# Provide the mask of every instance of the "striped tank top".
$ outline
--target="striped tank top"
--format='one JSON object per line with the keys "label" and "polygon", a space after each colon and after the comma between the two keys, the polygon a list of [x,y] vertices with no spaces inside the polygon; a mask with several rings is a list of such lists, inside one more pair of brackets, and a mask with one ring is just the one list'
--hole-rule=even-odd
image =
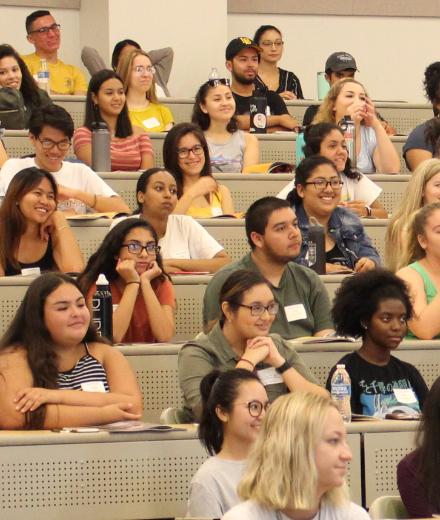
{"label": "striped tank top", "polygon": [[85,390],[82,385],[90,385],[90,391],[100,391],[92,389],[94,384],[103,385],[105,392],[109,392],[109,388],[106,373],[104,367],[97,359],[90,355],[87,343],[84,342],[86,353],[71,370],[59,373],[58,376],[57,381],[59,389],[74,390]]}

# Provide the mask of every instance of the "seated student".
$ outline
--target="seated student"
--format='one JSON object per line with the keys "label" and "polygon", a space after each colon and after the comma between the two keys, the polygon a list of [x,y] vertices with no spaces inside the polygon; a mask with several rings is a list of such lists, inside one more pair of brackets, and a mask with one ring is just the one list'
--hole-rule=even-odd
{"label": "seated student", "polygon": [[308,265],[308,239],[310,218],[314,217],[325,229],[326,272],[361,272],[374,269],[380,264],[380,256],[365,233],[363,226],[359,218],[351,210],[339,206],[343,182],[333,162],[323,156],[313,156],[303,160],[296,169],[295,176],[295,187],[287,197],[287,201],[291,203],[297,216],[302,238],[301,251],[295,261],[304,265]]}
{"label": "seated student", "polygon": [[242,475],[249,452],[256,439],[269,403],[265,387],[255,372],[240,368],[224,371],[214,370],[206,375],[200,383],[200,389],[202,408],[198,432],[199,438],[211,457],[203,463],[192,479],[190,485],[187,515],[193,517],[220,518],[232,507],[240,502],[237,492],[237,487]]}
{"label": "seated student", "polygon": [[173,286],[168,276],[164,272],[156,231],[146,220],[130,218],[118,223],[106,236],[98,249],[90,258],[79,279],[79,283],[90,301],[96,289],[95,283],[102,272],[110,283],[113,305],[113,336],[116,343],[146,343],[170,341],[174,334],[174,318],[175,298]]}
{"label": "seated student", "polygon": [[117,350],[102,342],[91,322],[84,296],[73,279],[61,273],[45,273],[32,282],[14,318],[0,342],[0,429],[47,429],[104,424],[122,420],[139,420],[142,413],[142,397],[135,375],[125,357]]}
{"label": "seated student", "polygon": [[34,109],[39,108],[52,102],[46,92],[38,88],[36,83],[23,60],[19,55],[14,48],[4,43],[0,48],[0,98],[2,101],[2,105],[6,105],[0,112],[0,123],[2,128],[9,129],[23,129],[28,128],[28,123]]}
{"label": "seated student", "polygon": [[192,118],[192,122],[200,127],[204,132],[208,144],[212,170],[220,172],[235,173],[241,172],[247,167],[259,163],[259,146],[257,138],[253,135],[238,129],[236,120],[234,116],[235,110],[235,102],[228,79],[210,79],[200,87],[196,95]]}
{"label": "seated student", "polygon": [[431,339],[440,337],[440,320],[439,316],[440,304],[440,296],[437,291],[440,286],[439,270],[440,266],[440,249],[437,240],[438,231],[440,224],[440,203],[436,202],[425,206],[413,214],[407,228],[407,237],[402,255],[404,267],[396,273],[408,285],[414,308],[413,318],[408,321],[409,337],[424,339]]}
{"label": "seated student", "polygon": [[56,105],[49,105],[34,113],[29,123],[29,137],[35,149],[35,158],[31,157],[20,159],[10,159],[6,161],[0,171],[0,196],[4,195],[11,180],[15,174],[25,168],[36,167],[46,170],[52,173],[58,185],[59,210],[80,213],[85,213],[89,209],[99,212],[120,212],[129,213],[130,210],[123,200],[92,170],[85,164],[63,161],[68,152],[74,129],[74,125],[71,117],[65,109]]}
{"label": "seated student", "polygon": [[356,168],[363,173],[400,173],[400,161],[395,148],[377,116],[372,102],[368,96],[362,84],[352,78],[345,78],[335,83],[323,101],[316,116],[313,120],[313,124],[324,122],[338,124],[348,114],[356,126],[356,151],[357,157]]}
{"label": "seated student", "polygon": [[254,35],[253,40],[260,50],[260,61],[258,69],[258,75],[256,79],[256,84],[261,85],[280,95],[283,99],[287,100],[304,99],[302,90],[299,78],[293,72],[282,69],[277,66],[282,57],[284,46],[283,37],[279,29],[272,25],[263,25],[258,28]]}
{"label": "seated student", "polygon": [[39,267],[41,271],[56,270],[63,272],[80,272],[83,267],[83,261],[79,247],[63,213],[56,210],[58,190],[55,180],[51,174],[43,170],[34,167],[24,169],[15,175],[9,186],[0,209],[0,276],[8,276],[20,274],[22,269]]}
{"label": "seated student", "polygon": [[[348,208],[354,212],[360,217],[388,218],[388,214],[377,199],[383,190],[366,176],[356,170],[352,169],[343,133],[340,127],[332,123],[319,123],[306,128],[304,134],[305,145],[303,149],[305,157],[320,155],[327,158],[333,162],[342,180],[341,200],[340,205]],[[285,199],[294,186],[294,179],[278,193],[277,197]]]}
{"label": "seated student", "polygon": [[440,481],[438,477],[438,471],[440,460],[440,446],[438,440],[438,433],[440,429],[440,377],[433,384],[424,402],[422,418],[419,426],[415,450],[405,456],[399,463],[397,467],[397,483],[400,495],[407,511],[411,518],[430,518],[434,515],[438,516],[440,512]]}
{"label": "seated student", "polygon": [[209,333],[201,335],[185,344],[179,352],[178,363],[179,378],[185,401],[184,410],[185,422],[191,422],[193,417],[199,415],[200,397],[200,382],[205,375],[215,368],[222,370],[243,368],[252,372],[256,371],[266,388],[270,401],[289,391],[302,391],[328,395],[326,391],[317,385],[315,380],[294,349],[280,335],[268,333],[279,309],[279,304],[275,298],[268,281],[258,272],[240,269],[231,273],[222,285],[218,299],[221,311],[220,320]]}
{"label": "seated student", "polygon": [[333,326],[330,316],[330,305],[326,290],[318,275],[314,271],[293,262],[300,252],[301,242],[301,234],[296,216],[289,202],[273,197],[264,197],[254,202],[247,211],[245,221],[247,239],[252,251],[241,259],[222,268],[210,281],[204,294],[203,319],[205,332],[220,316],[219,295],[222,285],[231,273],[239,269],[248,269],[260,273],[269,283],[279,305],[271,331],[289,339],[305,336],[325,336],[333,332]]}
{"label": "seated student", "polygon": [[[206,271],[213,273],[229,262],[230,258],[219,243],[197,222],[190,216],[172,214],[177,202],[177,187],[175,179],[167,170],[158,168],[152,168],[142,173],[138,180],[136,188],[138,207],[138,212],[131,216],[145,219],[153,226],[159,239],[158,243],[161,248],[164,270],[169,273],[179,271]],[[112,222],[111,228],[125,217]]]}
{"label": "seated student", "polygon": [[197,218],[208,218],[224,215],[230,215],[234,213],[234,208],[230,190],[224,185],[218,184],[212,176],[209,151],[207,142],[203,133],[198,126],[188,123],[181,123],[171,129],[164,140],[163,153],[164,166],[176,178],[178,190],[177,194],[179,199],[174,212],[178,214],[185,214]]}
{"label": "seated student", "polygon": [[170,109],[166,106],[158,102],[154,77],[156,71],[148,54],[141,50],[133,50],[121,60],[116,71],[123,81],[127,100],[127,105],[130,119],[133,126],[137,126],[148,132],[162,132],[170,130],[174,124],[174,119]]}
{"label": "seated student", "polygon": [[45,10],[37,10],[30,14],[26,19],[26,24],[27,39],[35,48],[35,53],[24,56],[22,57],[32,75],[36,76],[40,68],[40,59],[46,59],[48,65],[50,77],[50,90],[52,94],[85,95],[87,88],[87,83],[83,74],[78,67],[63,63],[58,57],[58,51],[60,47],[60,30],[61,26],[55,20],[49,11]]}
{"label": "seated student", "polygon": [[93,123],[97,121],[105,121],[111,135],[110,149],[111,159],[111,170],[132,171],[152,167],[154,163],[152,144],[147,134],[140,127],[132,127],[128,114],[122,79],[114,71],[104,69],[93,76],[90,81],[87,94],[84,126],[76,129],[74,133],[73,142],[75,154],[88,165],[92,167],[92,135]]}
{"label": "seated student", "polygon": [[385,259],[387,268],[394,272],[407,265],[406,261],[403,254],[405,241],[407,240],[408,225],[414,212],[426,205],[440,201],[440,159],[428,159],[419,164],[419,165],[412,174],[407,184],[399,205],[395,210],[388,224],[385,239]]}
{"label": "seated student", "polygon": [[[391,355],[392,351],[398,348],[407,330],[407,320],[411,319],[413,310],[405,283],[392,273],[383,269],[345,279],[336,295],[332,312],[337,333],[344,336],[362,337],[362,345],[359,350],[343,357],[337,364],[344,364],[351,380],[351,407],[353,413],[385,418],[386,414],[395,412],[420,413],[428,390],[423,378],[414,366]],[[327,390],[331,388],[331,378],[337,367],[333,367],[327,381]]]}
{"label": "seated student", "polygon": [[327,398],[309,393],[305,394],[295,392],[281,397],[270,407],[263,421],[261,430],[238,488],[239,495],[244,501],[231,509],[222,519],[227,520],[370,520],[369,515],[359,506],[350,501],[345,478],[352,455],[347,441],[346,428],[334,403]]}

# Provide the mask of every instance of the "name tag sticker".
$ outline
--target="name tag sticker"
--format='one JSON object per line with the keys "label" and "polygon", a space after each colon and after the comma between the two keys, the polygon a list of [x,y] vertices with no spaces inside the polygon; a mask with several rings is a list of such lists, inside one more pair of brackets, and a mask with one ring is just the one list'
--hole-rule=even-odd
{"label": "name tag sticker", "polygon": [[284,312],[285,310],[286,317],[289,322],[295,321],[303,319],[306,319],[307,317],[306,311],[303,304],[295,304],[284,307]]}
{"label": "name tag sticker", "polygon": [[410,404],[417,403],[417,399],[412,388],[407,389],[393,388],[393,392],[396,398],[400,403],[405,404]]}
{"label": "name tag sticker", "polygon": [[100,392],[104,393],[105,391],[104,385],[102,381],[91,381],[89,382],[85,382],[81,384],[81,387],[82,391],[89,392]]}
{"label": "name tag sticker", "polygon": [[270,368],[262,369],[257,371],[257,374],[264,386],[275,384],[283,383],[283,379],[281,375],[277,373],[274,367],[268,367]]}
{"label": "name tag sticker", "polygon": [[154,117],[152,117],[142,121],[142,123],[145,127],[150,129],[155,127],[160,126],[160,122]]}

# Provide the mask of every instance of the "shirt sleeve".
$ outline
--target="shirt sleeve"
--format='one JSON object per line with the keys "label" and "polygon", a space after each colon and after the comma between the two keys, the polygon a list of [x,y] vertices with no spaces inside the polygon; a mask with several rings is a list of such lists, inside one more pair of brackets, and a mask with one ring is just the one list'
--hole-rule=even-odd
{"label": "shirt sleeve", "polygon": [[168,107],[164,105],[160,105],[162,116],[163,122],[165,126],[171,123],[174,123],[174,117],[171,111]]}
{"label": "shirt sleeve", "polygon": [[147,133],[143,133],[138,136],[138,140],[140,152],[142,154],[147,154],[153,156],[154,154],[152,145],[151,140]]}
{"label": "shirt sleeve", "polygon": [[92,170],[86,165],[80,164],[83,169],[83,173],[85,177],[85,187],[84,191],[100,196],[113,197],[118,195],[111,187]]}
{"label": "shirt sleeve", "polygon": [[176,307],[176,304],[174,288],[171,282],[167,278],[165,281],[161,282],[156,291],[155,291],[158,299],[161,305],[168,305],[174,308]]}
{"label": "shirt sleeve", "polygon": [[397,484],[400,496],[410,516],[416,518],[430,518],[432,515],[432,511],[429,506],[424,486],[417,476],[413,464],[413,456],[411,454],[401,460],[397,467]]}
{"label": "shirt sleeve", "polygon": [[77,154],[78,150],[82,147],[86,145],[91,145],[92,139],[92,134],[90,130],[86,127],[81,127],[74,130],[73,141],[73,146],[75,154]]}
{"label": "shirt sleeve", "polygon": [[81,70],[77,67],[74,67],[73,71],[74,91],[82,91],[86,92],[88,88],[88,85],[84,75]]}
{"label": "shirt sleeve", "polygon": [[191,482],[190,487],[188,505],[187,516],[193,517],[220,518],[223,516],[223,512],[217,499],[210,491],[210,490],[201,483],[197,482]]}
{"label": "shirt sleeve", "polygon": [[419,402],[420,407],[421,411],[429,390],[422,376],[416,367],[412,365],[409,365],[410,373],[410,379],[411,385],[415,392]]}
{"label": "shirt sleeve", "polygon": [[403,147],[403,155],[405,156],[406,152],[412,149],[419,149],[427,151],[433,153],[432,147],[427,143],[425,139],[425,135],[426,123],[425,123],[418,126],[411,131]]}
{"label": "shirt sleeve", "polygon": [[187,219],[185,223],[187,227],[188,235],[187,239],[188,239],[189,248],[191,259],[211,259],[218,253],[224,249],[222,245],[217,242],[208,232],[203,226],[193,219]]}
{"label": "shirt sleeve", "polygon": [[7,160],[3,165],[0,171],[0,196],[4,197],[8,187],[11,180],[14,176],[17,170],[14,166],[14,159],[10,160]]}
{"label": "shirt sleeve", "polygon": [[288,110],[286,105],[283,99],[279,95],[272,91],[268,91],[267,96],[267,101],[270,108],[271,115],[279,115],[288,114]]}

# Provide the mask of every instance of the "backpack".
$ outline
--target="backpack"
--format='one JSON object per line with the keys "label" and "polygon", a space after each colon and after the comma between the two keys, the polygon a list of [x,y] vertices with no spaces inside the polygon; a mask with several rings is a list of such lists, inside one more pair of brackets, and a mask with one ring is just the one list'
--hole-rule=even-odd
{"label": "backpack", "polygon": [[21,92],[14,88],[4,87],[0,89],[0,127],[7,129],[25,129],[27,121],[26,114],[26,110]]}

